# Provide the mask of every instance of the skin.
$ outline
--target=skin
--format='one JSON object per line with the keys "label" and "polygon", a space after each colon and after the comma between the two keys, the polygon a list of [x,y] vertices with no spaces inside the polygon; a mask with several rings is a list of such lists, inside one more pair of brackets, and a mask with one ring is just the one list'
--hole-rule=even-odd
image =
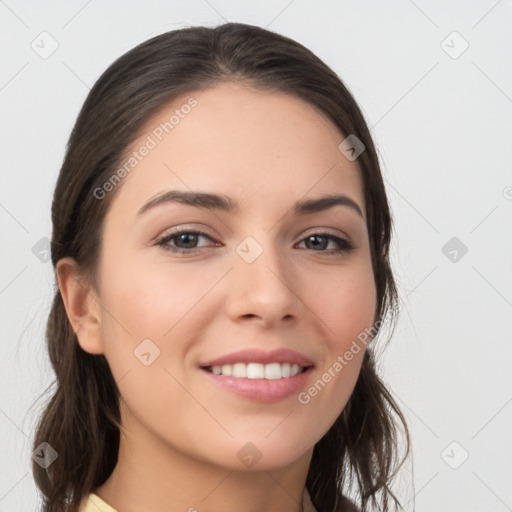
{"label": "skin", "polygon": [[[196,511],[301,511],[302,497],[313,448],[343,410],[355,385],[364,355],[364,348],[305,406],[294,395],[276,403],[259,403],[211,386],[198,363],[245,348],[290,348],[309,356],[316,364],[307,386],[315,382],[350,346],[360,332],[373,325],[376,299],[359,165],[346,159],[337,147],[345,136],[315,107],[291,95],[265,92],[234,83],[226,83],[177,98],[151,118],[132,148],[140,147],[154,128],[192,95],[199,103],[127,176],[117,190],[107,213],[97,274],[98,289],[77,284],[75,262],[68,258],[59,261],[56,274],[69,318],[84,351],[105,355],[120,390],[122,431],[118,463],[110,478],[94,492],[120,512],[143,510],[155,512]],[[166,189],[202,191],[224,194],[242,203],[240,214],[198,208],[173,202],[161,205],[143,215],[137,215],[140,206]],[[321,212],[299,216],[290,211],[296,201],[334,193],[347,194],[361,207],[363,218],[348,206],[337,206]],[[172,253],[154,242],[177,226],[205,231],[210,238],[200,237],[193,255]],[[353,252],[335,254],[336,242],[330,238],[326,247],[307,243],[308,236],[326,230],[355,244]],[[263,254],[249,264],[234,250],[249,235],[263,247]],[[137,346],[148,337],[162,351],[148,367],[133,355]],[[249,441],[262,453],[259,461],[248,469],[236,454]],[[176,238],[167,245],[181,244]]]}

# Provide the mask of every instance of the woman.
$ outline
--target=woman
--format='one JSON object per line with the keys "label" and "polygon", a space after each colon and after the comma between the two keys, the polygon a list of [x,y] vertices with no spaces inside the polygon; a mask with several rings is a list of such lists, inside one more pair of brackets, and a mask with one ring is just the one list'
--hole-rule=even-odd
{"label": "woman", "polygon": [[76,121],[56,186],[52,210],[52,258],[58,286],[47,326],[48,347],[58,386],[40,420],[34,442],[47,464],[33,462],[34,479],[44,495],[44,511],[135,510],[168,511],[333,511],[383,509],[399,504],[390,487],[399,465],[397,434],[402,425],[408,454],[409,438],[403,415],[374,370],[374,339],[389,312],[395,320],[397,294],[388,258],[391,218],[375,148],[358,105],[338,77],[310,51],[288,38],[254,26],[230,23],[215,28],[195,27],[164,33],[134,48],[112,64],[94,85]]}

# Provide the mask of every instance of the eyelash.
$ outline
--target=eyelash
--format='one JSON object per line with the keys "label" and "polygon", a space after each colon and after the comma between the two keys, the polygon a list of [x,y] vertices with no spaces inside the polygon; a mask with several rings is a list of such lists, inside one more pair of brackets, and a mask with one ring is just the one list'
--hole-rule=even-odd
{"label": "eyelash", "polygon": [[[176,253],[190,254],[201,250],[201,248],[196,248],[186,249],[169,246],[168,242],[183,234],[201,235],[212,240],[212,238],[207,234],[203,232],[191,229],[185,229],[178,229],[173,232],[163,236],[157,240],[156,245],[160,246],[164,249]],[[337,255],[345,253],[349,253],[355,249],[355,247],[351,241],[325,232],[319,232],[317,233],[313,233],[305,237],[301,242],[301,243],[309,238],[314,236],[331,239],[338,244],[339,248],[335,250],[327,251],[312,251],[333,255]]]}

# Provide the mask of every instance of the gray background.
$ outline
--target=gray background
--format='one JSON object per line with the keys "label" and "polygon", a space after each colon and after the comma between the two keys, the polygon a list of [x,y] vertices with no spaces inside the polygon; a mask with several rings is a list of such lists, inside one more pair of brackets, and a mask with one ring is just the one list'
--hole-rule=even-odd
{"label": "gray background", "polygon": [[120,2],[80,1],[34,2],[0,1],[0,135],[1,151],[0,224],[2,243],[0,286],[1,339],[0,380],[0,511],[35,510],[39,500],[30,470],[31,445],[35,422],[43,403],[36,399],[53,377],[45,351],[44,328],[53,293],[53,275],[45,238],[50,236],[50,209],[52,192],[70,131],[89,88],[113,60],[140,42],[165,31],[196,24],[213,26],[228,20],[257,24],[293,38],[311,49],[341,76],[363,109],[379,151],[395,222],[393,260],[402,300],[402,314],[392,342],[381,358],[383,374],[408,418],[413,440],[414,464],[404,467],[396,490],[409,510],[426,511],[512,511],[512,378],[510,368],[512,349],[512,228],[512,124],[512,2],[508,0],[438,1],[265,1],[261,2],[222,0]]}

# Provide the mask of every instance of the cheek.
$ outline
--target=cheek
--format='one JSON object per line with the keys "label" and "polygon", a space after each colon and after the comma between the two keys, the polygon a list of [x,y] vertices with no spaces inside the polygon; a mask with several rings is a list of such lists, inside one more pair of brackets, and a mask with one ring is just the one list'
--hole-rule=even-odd
{"label": "cheek", "polygon": [[316,293],[310,292],[309,296],[315,299],[315,311],[324,323],[326,327],[327,340],[331,349],[337,352],[345,350],[360,333],[373,325],[377,301],[375,284],[371,268],[366,265],[359,265],[341,272],[336,276],[330,275],[329,279],[325,279],[320,294],[318,288]]}
{"label": "cheek", "polygon": [[208,293],[226,272],[223,268],[202,272],[178,268],[164,260],[152,265],[125,261],[119,265],[110,267],[112,271],[103,273],[102,285],[103,293],[102,335],[105,343],[105,355],[116,380],[123,378],[124,385],[128,386],[128,381],[140,383],[133,389],[126,389],[127,397],[141,403],[148,415],[151,411],[151,396],[157,401],[171,399],[173,390],[180,397],[182,391],[166,370],[170,371],[181,383],[186,383],[188,376],[184,366],[190,347],[208,322],[213,309],[204,308],[208,303]]}
{"label": "cheek", "polygon": [[[129,331],[132,341],[146,338],[163,339],[184,319],[192,313],[205,295],[219,279],[216,273],[209,273],[180,269],[173,265],[163,264],[145,265],[124,265],[118,267],[106,277],[104,284],[105,293],[103,300],[115,320],[113,327],[125,338]],[[112,318],[107,318],[107,324],[112,325]]]}
{"label": "cheek", "polygon": [[347,273],[341,273],[337,279],[332,279],[323,287],[324,292],[318,298],[314,306],[325,326],[326,358],[322,360],[314,386],[306,390],[303,403],[315,400],[332,422],[334,421],[346,404],[357,380],[374,321],[376,302],[376,290],[371,267],[362,266]]}
{"label": "cheek", "polygon": [[178,363],[183,361],[189,344],[194,335],[194,327],[188,319],[199,306],[204,295],[218,279],[211,275],[206,276],[191,272],[179,272],[163,266],[133,265],[124,262],[108,272],[103,272],[102,287],[102,334],[105,344],[105,354],[121,395],[128,407],[127,411],[141,423],[150,426],[171,425],[176,411],[190,407],[190,398],[179,383],[186,383],[186,376]]}

